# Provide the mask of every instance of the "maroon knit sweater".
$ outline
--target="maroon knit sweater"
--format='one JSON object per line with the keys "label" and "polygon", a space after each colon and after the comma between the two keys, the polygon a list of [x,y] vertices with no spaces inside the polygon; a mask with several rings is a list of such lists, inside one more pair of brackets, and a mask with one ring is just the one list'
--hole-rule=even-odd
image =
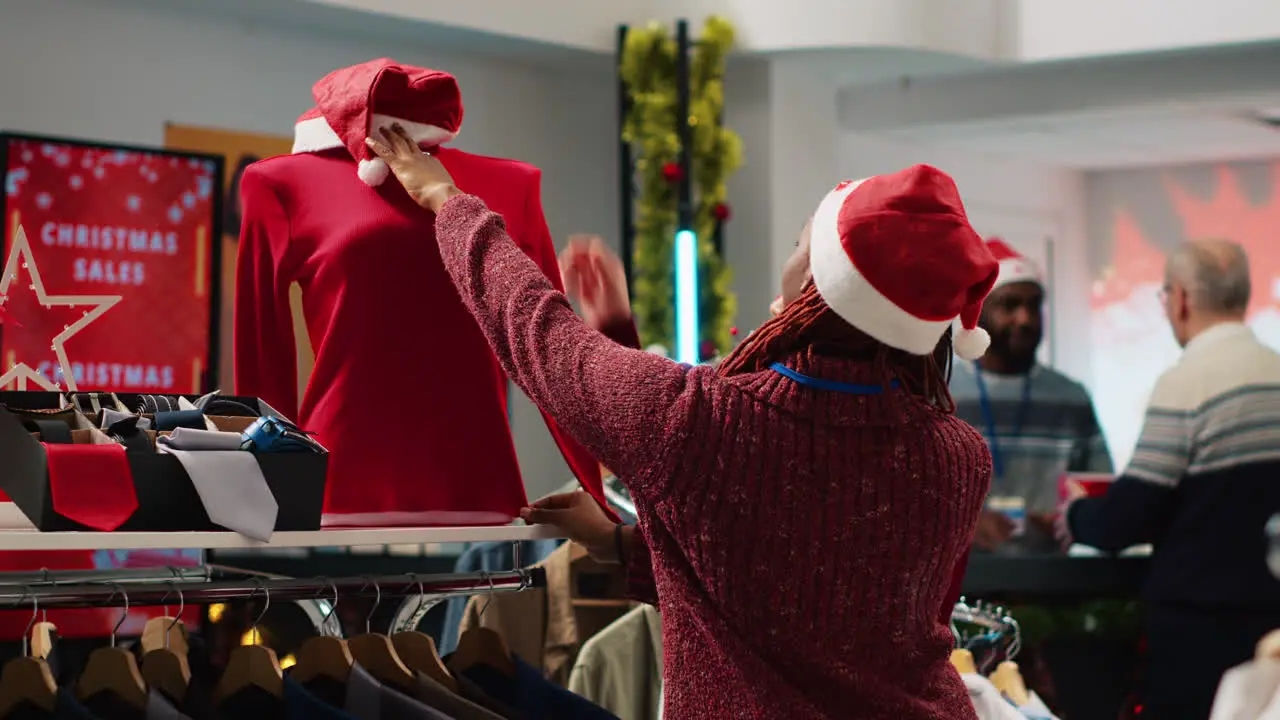
{"label": "maroon knit sweater", "polygon": [[[722,378],[711,367],[690,367],[619,345],[584,324],[533,263],[508,239],[501,219],[475,197],[450,198],[437,217],[437,236],[444,264],[510,377],[543,409],[627,483],[636,503],[648,557],[632,564],[652,567],[663,615],[665,716],[671,720],[742,718],[974,719],[975,715],[964,685],[948,661],[953,638],[938,617],[953,569],[970,543],[992,470],[987,445],[972,427],[901,392],[857,396],[813,390],[769,371]],[[795,356],[785,361],[802,374],[867,385],[877,382],[873,368],[843,360]]]}

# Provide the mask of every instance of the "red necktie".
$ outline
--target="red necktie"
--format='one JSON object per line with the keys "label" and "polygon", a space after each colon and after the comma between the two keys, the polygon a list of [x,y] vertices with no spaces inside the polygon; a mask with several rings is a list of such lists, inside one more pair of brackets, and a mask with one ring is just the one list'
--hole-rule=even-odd
{"label": "red necktie", "polygon": [[123,446],[116,444],[43,444],[47,456],[49,481],[54,511],[69,519],[99,531],[113,531],[120,527],[139,508],[130,467]]}

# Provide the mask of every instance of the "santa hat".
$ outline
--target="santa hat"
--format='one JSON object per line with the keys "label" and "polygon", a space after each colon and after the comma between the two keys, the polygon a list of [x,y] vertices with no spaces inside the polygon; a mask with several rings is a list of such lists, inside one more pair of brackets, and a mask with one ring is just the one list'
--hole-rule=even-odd
{"label": "santa hat", "polygon": [[955,352],[964,359],[975,360],[984,353],[991,339],[977,324],[983,301],[998,277],[999,265],[984,241],[970,226],[954,181],[942,171],[924,164],[893,173],[840,184],[824,198],[812,220],[810,255],[811,274],[817,290],[831,309],[848,323],[885,344],[920,356],[932,353],[944,331],[958,318],[960,326],[953,341]]}
{"label": "santa hat", "polygon": [[367,137],[376,137],[379,129],[398,122],[419,146],[435,146],[453,139],[459,131],[463,116],[463,105],[456,79],[449,73],[401,65],[386,57],[334,71],[317,82],[311,91],[317,106],[304,114],[296,124],[293,153],[314,152],[345,147],[358,164],[357,174],[369,186],[378,186],[389,176],[389,167],[364,143]]}
{"label": "santa hat", "polygon": [[1043,287],[1044,283],[1038,267],[998,237],[994,237],[987,240],[988,247],[999,263],[1000,267],[999,275],[993,289],[1014,283],[1027,282],[1036,284]]}

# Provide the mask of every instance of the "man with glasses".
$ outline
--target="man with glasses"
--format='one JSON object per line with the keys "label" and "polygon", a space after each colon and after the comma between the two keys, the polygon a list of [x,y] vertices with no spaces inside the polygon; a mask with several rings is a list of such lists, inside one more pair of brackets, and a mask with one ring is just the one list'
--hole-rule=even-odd
{"label": "man with glasses", "polygon": [[1241,246],[1227,241],[1205,240],[1184,244],[1168,258],[1163,296],[1167,319],[1183,352],[1177,363],[1157,379],[1132,460],[1104,497],[1086,497],[1082,489],[1072,487],[1062,521],[1063,543],[1078,542],[1113,552],[1138,544],[1155,545],[1143,592],[1148,665],[1141,699],[1150,718],[1208,718],[1217,683],[1225,670],[1250,658],[1259,639],[1280,625],[1280,583],[1268,572],[1265,525],[1280,508],[1280,356],[1261,342],[1244,322],[1250,299],[1251,281],[1247,257]]}

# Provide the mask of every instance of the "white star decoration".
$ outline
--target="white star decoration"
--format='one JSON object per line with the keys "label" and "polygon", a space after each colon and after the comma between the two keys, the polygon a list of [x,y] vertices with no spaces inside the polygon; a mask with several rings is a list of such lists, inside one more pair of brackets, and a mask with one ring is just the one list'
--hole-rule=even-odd
{"label": "white star decoration", "polygon": [[[19,268],[26,269],[31,281],[30,289],[34,291],[40,304],[47,309],[55,306],[68,307],[90,306],[79,319],[67,326],[53,338],[51,348],[57,358],[62,376],[65,380],[67,390],[73,391],[77,389],[73,372],[64,347],[65,342],[121,301],[122,296],[86,296],[46,295],[26,234],[21,225],[15,221],[16,230],[0,281],[0,309],[7,302],[10,285],[17,277]],[[19,362],[0,376],[0,389],[16,382],[17,390],[26,390],[29,381],[46,390],[61,391],[60,387],[26,364]]]}

